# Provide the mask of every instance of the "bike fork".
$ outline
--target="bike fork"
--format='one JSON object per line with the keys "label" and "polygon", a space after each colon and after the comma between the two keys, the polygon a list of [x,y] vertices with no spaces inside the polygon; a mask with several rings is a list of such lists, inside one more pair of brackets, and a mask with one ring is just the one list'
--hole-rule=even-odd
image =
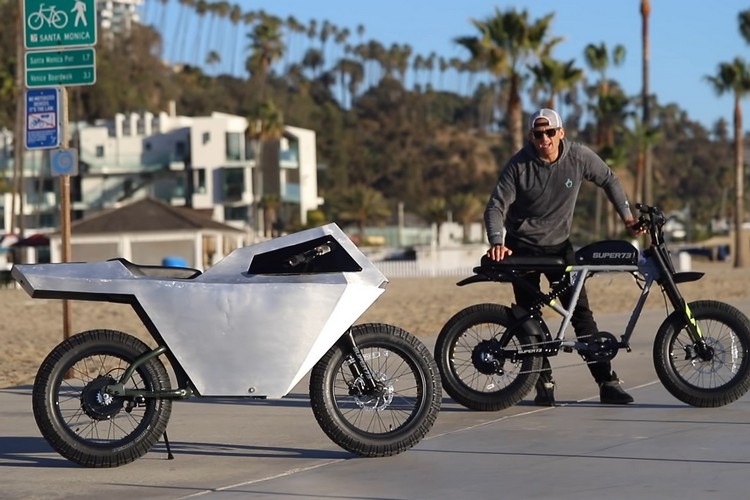
{"label": "bike fork", "polygon": [[657,262],[659,270],[661,271],[661,285],[668,298],[676,311],[680,312],[686,321],[687,330],[692,341],[697,344],[704,344],[703,335],[698,324],[689,307],[679,291],[670,271],[672,267],[667,263],[666,258],[657,248],[651,253]]}
{"label": "bike fork", "polygon": [[369,366],[366,362],[362,353],[358,346],[350,329],[345,335],[346,341],[346,345],[355,361],[349,364],[349,368],[355,380],[361,380],[364,385],[361,389],[373,391],[377,389],[377,385]]}

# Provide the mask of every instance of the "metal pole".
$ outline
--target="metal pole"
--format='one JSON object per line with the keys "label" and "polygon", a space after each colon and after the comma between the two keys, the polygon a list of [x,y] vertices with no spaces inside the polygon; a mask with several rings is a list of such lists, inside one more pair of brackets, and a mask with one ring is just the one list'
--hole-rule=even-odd
{"label": "metal pole", "polygon": [[[70,237],[71,216],[70,201],[70,175],[65,174],[60,176],[61,211],[62,259],[63,262],[70,262],[72,255]],[[62,124],[63,132],[63,137],[62,148],[67,150],[69,143],[69,127],[68,104],[68,95],[66,87],[61,87],[61,99],[63,111],[63,120]],[[64,339],[69,339],[71,330],[71,319],[70,304],[68,300],[63,300],[63,335]]]}

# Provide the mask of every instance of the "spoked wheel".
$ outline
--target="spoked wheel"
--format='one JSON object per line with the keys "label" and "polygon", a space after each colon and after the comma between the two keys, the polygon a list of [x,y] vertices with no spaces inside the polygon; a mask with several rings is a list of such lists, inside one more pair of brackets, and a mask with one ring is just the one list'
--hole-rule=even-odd
{"label": "spoked wheel", "polygon": [[433,425],[440,408],[441,394],[438,372],[429,350],[414,336],[395,326],[383,324],[364,324],[352,327],[353,336],[365,362],[372,373],[375,383],[375,390],[369,387],[360,371],[353,353],[341,341],[330,349],[312,370],[310,381],[310,394],[313,413],[324,432],[337,444],[346,450],[362,456],[375,457],[394,455],[409,449],[421,440]]}
{"label": "spoked wheel", "polygon": [[653,355],[656,372],[663,385],[677,399],[696,407],[716,407],[728,404],[742,397],[750,387],[750,322],[742,312],[727,304],[714,301],[696,301],[688,305],[703,336],[704,344],[695,344],[689,336],[684,319],[681,314],[673,313],[662,324],[655,338]]}
{"label": "spoked wheel", "polygon": [[[435,349],[435,358],[439,369],[444,389],[458,403],[470,409],[484,411],[498,411],[514,405],[523,399],[536,384],[542,364],[542,357],[527,357],[514,360],[505,358],[498,340],[513,321],[509,308],[496,304],[478,304],[459,311],[444,326],[437,339]],[[524,335],[514,335],[505,350],[518,350],[532,342]]]}
{"label": "spoked wheel", "polygon": [[[104,391],[107,386],[118,381],[131,363],[141,355],[149,351],[149,347],[136,338],[121,332],[106,330],[92,330],[74,336],[62,342],[48,355],[39,368],[33,388],[32,401],[34,416],[42,435],[55,450],[67,459],[87,467],[114,467],[128,463],[146,454],[158,440],[166,428],[171,411],[171,400],[114,397]],[[170,381],[164,365],[154,357],[138,368],[124,384],[126,389],[154,390],[170,390]]]}

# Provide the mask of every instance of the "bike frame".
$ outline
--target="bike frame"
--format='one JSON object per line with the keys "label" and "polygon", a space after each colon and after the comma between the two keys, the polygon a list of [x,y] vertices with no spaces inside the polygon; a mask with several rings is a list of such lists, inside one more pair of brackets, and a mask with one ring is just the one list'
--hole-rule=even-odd
{"label": "bike frame", "polygon": [[[566,332],[571,322],[574,310],[587,279],[597,274],[615,272],[627,272],[643,278],[641,292],[634,306],[617,348],[624,348],[629,352],[631,338],[654,283],[660,286],[676,312],[682,314],[690,337],[701,355],[705,354],[703,336],[699,326],[676,284],[698,280],[704,275],[699,272],[676,272],[661,230],[661,212],[646,212],[639,221],[650,232],[652,245],[641,252],[637,264],[629,265],[601,264],[565,265],[540,259],[537,264],[531,257],[521,266],[508,266],[505,270],[494,268],[483,275],[464,280],[461,284],[490,280],[495,281],[511,281],[537,294],[537,301],[527,310],[515,305],[511,308],[517,320],[516,324],[505,331],[498,342],[505,348],[520,329],[533,336],[545,338],[543,343],[529,346],[515,353],[515,357],[555,356],[561,348],[567,351],[575,349],[580,352],[590,351],[590,344],[577,340],[566,340]],[[570,276],[552,284],[549,292],[545,294],[527,283],[522,277],[525,272],[552,272],[566,272]],[[545,325],[536,320],[541,318],[540,309],[547,306],[561,316],[562,320],[554,338]],[[556,299],[570,287],[572,288],[570,305],[565,307]]]}

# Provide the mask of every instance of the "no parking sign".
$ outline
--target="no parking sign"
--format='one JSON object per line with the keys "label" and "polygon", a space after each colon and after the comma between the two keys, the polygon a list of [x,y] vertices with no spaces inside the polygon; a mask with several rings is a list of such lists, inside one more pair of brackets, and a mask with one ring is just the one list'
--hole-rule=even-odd
{"label": "no parking sign", "polygon": [[31,89],[26,91],[26,117],[25,121],[26,137],[26,148],[30,150],[37,149],[48,149],[60,147],[62,140],[62,113],[60,93],[59,88],[41,88],[39,89]]}

